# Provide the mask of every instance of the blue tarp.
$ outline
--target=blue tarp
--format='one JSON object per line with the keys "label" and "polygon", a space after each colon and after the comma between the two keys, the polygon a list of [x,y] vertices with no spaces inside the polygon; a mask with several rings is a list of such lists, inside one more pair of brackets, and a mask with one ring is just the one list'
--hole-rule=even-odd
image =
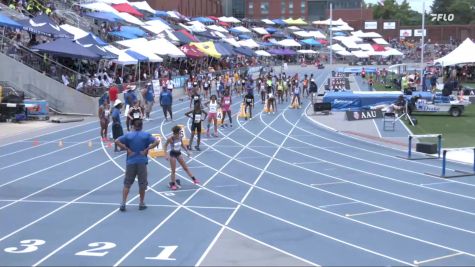
{"label": "blue tarp", "polygon": [[321,46],[321,43],[316,40],[312,38],[308,38],[308,39],[301,40],[301,42],[307,45],[316,46]]}
{"label": "blue tarp", "polygon": [[251,39],[251,37],[250,36],[245,34],[240,34],[242,35],[238,35],[239,38],[244,40]]}
{"label": "blue tarp", "polygon": [[0,26],[10,27],[15,28],[23,28],[23,26],[17,22],[8,17],[4,16],[0,14]]}
{"label": "blue tarp", "polygon": [[135,36],[142,37],[146,35],[146,32],[143,30],[137,27],[133,26],[121,26],[121,32],[123,32],[135,35]]}
{"label": "blue tarp", "polygon": [[347,36],[347,34],[343,32],[333,32],[333,36]]}
{"label": "blue tarp", "polygon": [[145,62],[149,60],[149,58],[135,51],[131,50],[126,50],[125,52],[130,56],[140,62]]}
{"label": "blue tarp", "polygon": [[70,39],[64,38],[60,38],[56,40],[48,43],[42,44],[32,47],[33,50],[37,50],[46,53],[65,57],[76,58],[99,59],[100,56]]}
{"label": "blue tarp", "polygon": [[18,21],[23,27],[23,29],[32,33],[43,35],[50,37],[59,38],[72,38],[73,36],[59,27],[54,21],[45,14],[42,14],[30,19],[26,19]]}
{"label": "blue tarp", "polygon": [[108,34],[119,37],[126,39],[135,39],[139,37],[135,35],[130,33],[124,32],[120,32],[114,31],[116,32],[109,32]]}
{"label": "blue tarp", "polygon": [[235,47],[234,49],[234,53],[235,52],[239,54],[246,55],[244,56],[251,57],[256,56],[256,54],[252,49],[245,47]]}
{"label": "blue tarp", "polygon": [[204,37],[199,39],[204,39],[205,41],[210,40],[217,40],[221,39],[220,37],[212,35],[211,32],[207,31],[202,31],[204,32],[194,32],[195,37]]}
{"label": "blue tarp", "polygon": [[90,51],[100,56],[101,58],[106,59],[116,59],[117,57],[118,56],[104,49],[97,45],[92,45],[88,44],[90,45],[82,45]]}
{"label": "blue tarp", "polygon": [[196,17],[191,19],[194,21],[198,21],[202,23],[213,23],[215,22],[211,19],[206,17]]}
{"label": "blue tarp", "polygon": [[278,31],[279,30],[273,27],[269,27],[265,29],[267,30],[266,31],[270,33],[270,34],[274,33]]}
{"label": "blue tarp", "polygon": [[124,21],[122,18],[115,14],[110,12],[88,12],[83,15],[99,20],[101,20],[111,22],[117,22]]}
{"label": "blue tarp", "polygon": [[268,47],[275,46],[275,44],[268,42],[257,42],[260,46],[264,46]]}
{"label": "blue tarp", "polygon": [[280,31],[276,31],[278,32],[274,32],[272,35],[272,37],[279,38],[287,38],[288,36],[284,33]]}
{"label": "blue tarp", "polygon": [[157,10],[156,11],[155,15],[161,17],[167,17],[171,16],[165,11]]}
{"label": "blue tarp", "polygon": [[159,17],[150,17],[149,20],[158,20],[165,24],[165,25],[170,26],[172,26],[167,21]]}
{"label": "blue tarp", "polygon": [[89,33],[89,34],[83,37],[76,40],[76,41],[82,45],[92,44],[100,46],[105,46],[109,44],[91,33]]}
{"label": "blue tarp", "polygon": [[232,46],[226,43],[216,42],[214,44],[217,51],[220,54],[224,57],[227,56],[231,56],[235,55],[234,51]]}
{"label": "blue tarp", "polygon": [[285,26],[283,25],[287,25],[288,24],[281,19],[273,19],[275,20],[271,20],[278,25]]}

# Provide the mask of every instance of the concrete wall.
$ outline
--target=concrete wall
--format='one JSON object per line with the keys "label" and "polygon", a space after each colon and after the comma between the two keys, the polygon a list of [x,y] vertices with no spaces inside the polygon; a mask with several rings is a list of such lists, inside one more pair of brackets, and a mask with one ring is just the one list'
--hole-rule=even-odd
{"label": "concrete wall", "polygon": [[5,55],[0,53],[0,81],[7,81],[16,86],[17,89],[22,90],[34,96],[48,101],[49,106],[61,112],[66,113],[97,114],[98,106],[98,98],[90,97],[71,88],[66,86],[59,82],[46,76],[39,72],[24,65]]}

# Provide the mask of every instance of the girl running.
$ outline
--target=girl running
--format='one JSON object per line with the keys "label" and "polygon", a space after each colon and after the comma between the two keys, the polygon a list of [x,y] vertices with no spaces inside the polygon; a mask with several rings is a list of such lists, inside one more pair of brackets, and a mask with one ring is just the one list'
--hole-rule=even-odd
{"label": "girl running", "polygon": [[[194,109],[185,113],[185,117],[186,116],[192,119],[191,126],[191,133],[190,142],[188,146],[188,150],[192,150],[192,145],[194,137],[195,132],[196,130],[197,136],[197,144],[195,147],[196,150],[200,151],[199,147],[201,138],[202,122],[207,116],[207,112],[201,109],[201,107],[200,103],[198,103],[194,105]],[[204,114],[204,119],[203,117]]]}
{"label": "girl running", "polygon": [[228,90],[226,90],[223,97],[222,97],[220,106],[221,106],[223,114],[221,115],[223,115],[221,123],[222,124],[221,127],[227,126],[227,124],[224,124],[224,121],[227,113],[229,119],[230,125],[230,127],[232,127],[232,123],[231,110],[232,100]]}
{"label": "girl running", "polygon": [[194,184],[199,184],[199,182],[193,175],[190,171],[183,158],[181,154],[181,147],[185,150],[190,157],[192,155],[188,152],[182,141],[182,135],[181,131],[182,129],[178,126],[174,126],[172,129],[172,136],[168,138],[166,143],[164,147],[165,153],[169,144],[171,148],[169,155],[166,156],[166,160],[170,161],[171,173],[171,177],[170,175],[171,180],[169,185],[172,190],[177,190],[177,186],[180,186],[181,184],[179,179],[176,179],[176,162],[177,160],[188,175],[192,180]]}
{"label": "girl running", "polygon": [[104,142],[108,141],[107,134],[108,130],[108,126],[110,119],[110,107],[108,102],[104,102],[104,104],[99,107],[98,113],[100,121],[101,133],[101,137]]}
{"label": "girl running", "polygon": [[209,132],[211,123],[215,124],[214,125],[214,137],[218,137],[217,127],[217,111],[219,106],[216,95],[212,95],[209,102],[205,104],[209,107],[208,108],[209,112],[208,113],[207,135],[208,138],[210,136]]}

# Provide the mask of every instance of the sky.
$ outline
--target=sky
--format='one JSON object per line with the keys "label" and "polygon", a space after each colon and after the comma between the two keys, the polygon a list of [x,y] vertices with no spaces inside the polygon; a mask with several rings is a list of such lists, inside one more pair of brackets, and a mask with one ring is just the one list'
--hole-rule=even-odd
{"label": "sky", "polygon": [[[422,11],[422,4],[423,0],[408,0],[412,9],[421,13]],[[425,6],[426,12],[430,13],[430,8],[433,2],[433,0],[425,0]],[[371,3],[376,4],[380,1],[378,0],[365,0],[366,3]],[[397,0],[398,3],[400,3],[404,0]]]}

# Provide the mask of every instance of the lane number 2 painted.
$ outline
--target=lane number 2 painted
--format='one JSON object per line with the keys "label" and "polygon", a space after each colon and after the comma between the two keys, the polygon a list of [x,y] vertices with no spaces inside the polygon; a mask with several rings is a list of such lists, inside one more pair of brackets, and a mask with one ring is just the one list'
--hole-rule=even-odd
{"label": "lane number 2 painted", "polygon": [[80,256],[102,257],[109,253],[109,251],[106,251],[116,247],[116,244],[111,242],[92,242],[94,243],[89,243],[88,246],[92,248],[90,249],[84,250],[76,253],[75,255]]}

